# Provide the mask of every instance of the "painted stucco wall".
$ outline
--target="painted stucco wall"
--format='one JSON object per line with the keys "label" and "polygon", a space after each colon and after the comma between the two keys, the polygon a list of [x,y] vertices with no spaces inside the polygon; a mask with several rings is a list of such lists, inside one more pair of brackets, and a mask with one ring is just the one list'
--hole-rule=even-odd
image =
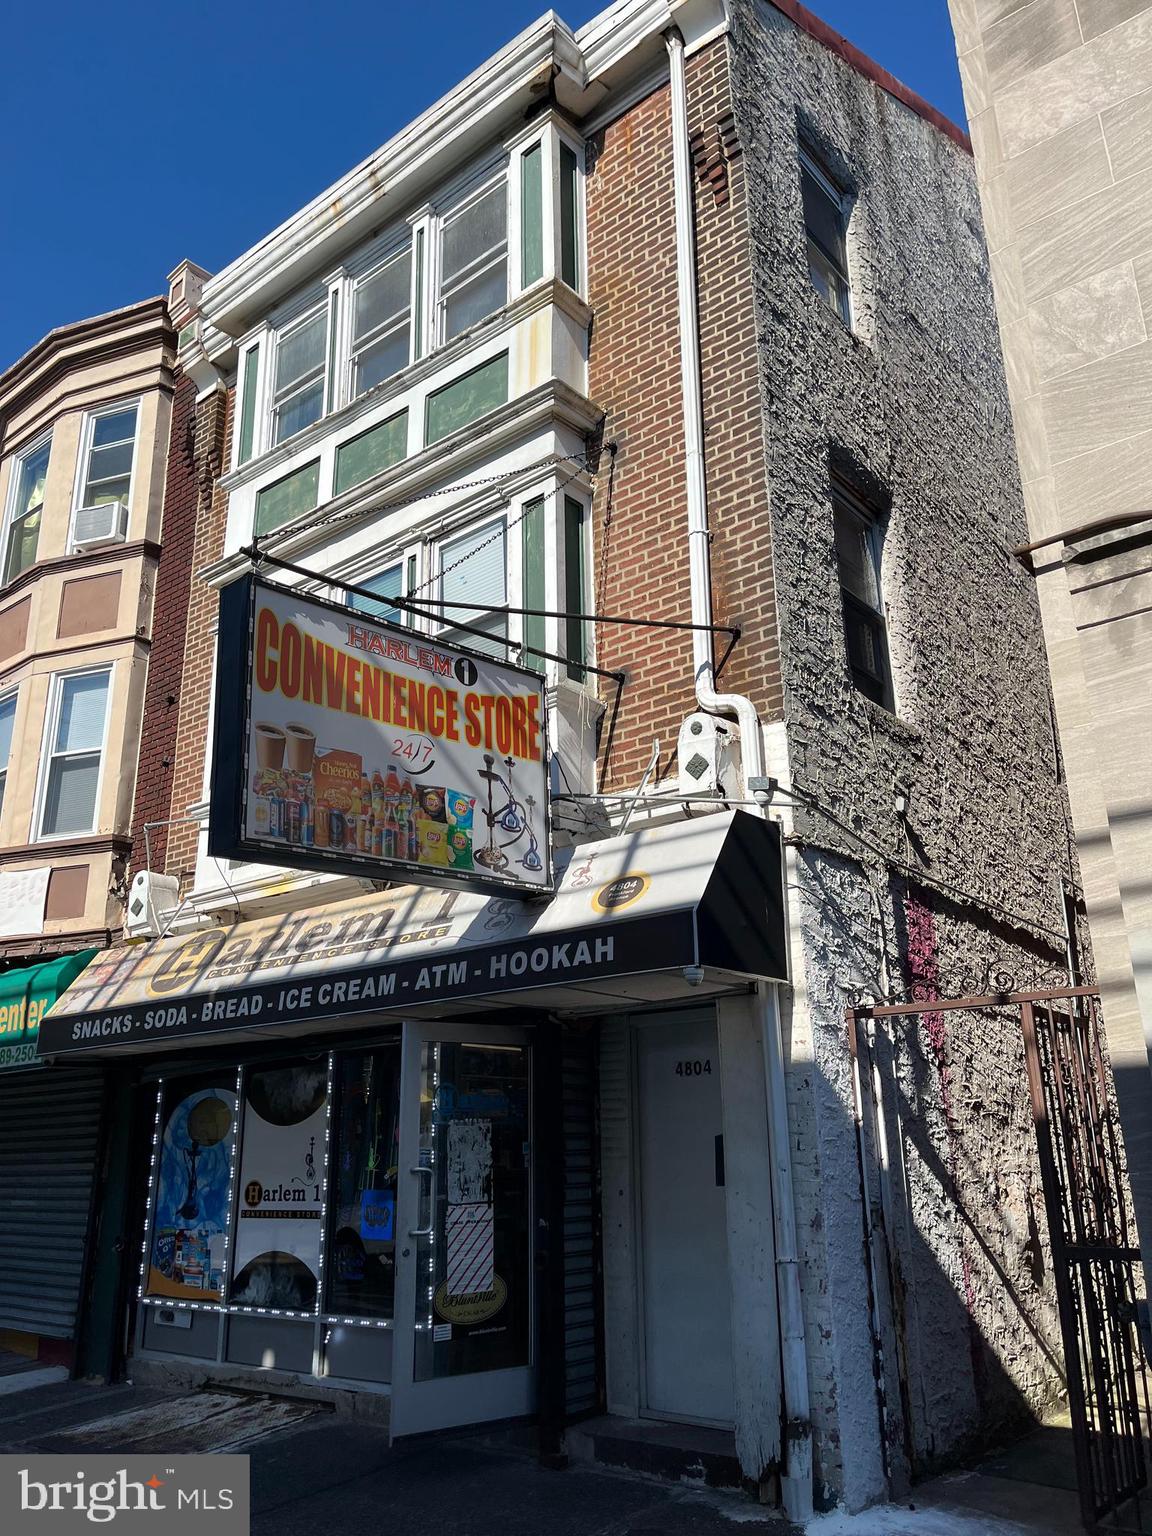
{"label": "painted stucco wall", "polygon": [[[855,1123],[843,1009],[855,997],[904,992],[927,975],[945,997],[983,991],[995,965],[1024,980],[1063,962],[1063,879],[1073,880],[1035,587],[1008,552],[1026,530],[973,165],[962,147],[762,2],[733,8],[733,80],[738,130],[746,159],[774,570],[779,612],[787,767],[793,789],[816,803],[789,813],[798,844],[791,869],[798,982],[791,1012],[792,1103],[819,1492],[857,1505],[884,1493],[878,1414],[884,1410],[892,1475],[948,1459],[1006,1420],[1043,1407],[1054,1390],[1050,1280],[1036,1244],[1039,1190],[1021,1054],[1010,1024],[928,1020],[900,1032],[879,1091],[888,1113],[889,1157],[906,1163],[906,1179],[890,1178],[889,1242],[896,1294],[877,1297],[904,1362],[904,1402],[894,1366],[881,1403],[874,1383]],[[895,714],[870,702],[852,684],[845,649],[828,485],[833,468],[886,504],[883,581],[896,701]],[[855,307],[854,333],[821,301],[808,278],[797,157],[800,128],[853,194],[848,246]],[[874,1137],[865,1134],[870,1220],[881,1220]],[[907,820],[895,814],[895,786],[908,793]]]}

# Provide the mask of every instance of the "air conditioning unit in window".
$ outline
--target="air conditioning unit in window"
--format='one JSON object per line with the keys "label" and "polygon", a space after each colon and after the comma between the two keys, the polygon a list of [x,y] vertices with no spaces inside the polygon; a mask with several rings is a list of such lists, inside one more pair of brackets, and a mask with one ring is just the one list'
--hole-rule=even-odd
{"label": "air conditioning unit in window", "polygon": [[111,503],[77,509],[74,515],[73,548],[80,551],[109,544],[124,542],[127,530],[128,508],[124,501],[119,500]]}

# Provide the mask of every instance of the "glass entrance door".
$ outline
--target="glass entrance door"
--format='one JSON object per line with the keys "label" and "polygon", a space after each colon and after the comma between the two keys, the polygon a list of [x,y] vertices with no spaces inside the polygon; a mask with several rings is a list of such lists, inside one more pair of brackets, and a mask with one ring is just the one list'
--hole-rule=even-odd
{"label": "glass entrance door", "polygon": [[403,1039],[396,1254],[396,1299],[391,1421],[392,1438],[435,1429],[527,1414],[535,1405],[531,1183],[531,1059],[524,1032],[512,1029],[405,1023]]}

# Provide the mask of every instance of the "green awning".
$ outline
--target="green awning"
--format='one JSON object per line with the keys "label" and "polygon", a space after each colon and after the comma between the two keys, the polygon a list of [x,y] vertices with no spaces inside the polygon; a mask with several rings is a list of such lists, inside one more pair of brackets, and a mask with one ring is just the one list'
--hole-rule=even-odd
{"label": "green awning", "polygon": [[90,948],[38,965],[13,969],[0,974],[0,1069],[37,1065],[36,1045],[41,1018],[99,951],[95,948]]}

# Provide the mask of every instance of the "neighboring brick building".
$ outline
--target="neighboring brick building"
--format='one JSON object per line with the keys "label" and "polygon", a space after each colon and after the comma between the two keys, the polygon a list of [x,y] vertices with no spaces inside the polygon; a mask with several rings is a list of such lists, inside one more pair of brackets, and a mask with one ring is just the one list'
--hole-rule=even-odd
{"label": "neighboring brick building", "polygon": [[77,1321],[88,1272],[86,1239],[101,1140],[109,1119],[105,1074],[97,1067],[48,1071],[35,1057],[40,1018],[94,954],[120,939],[128,878],[134,791],[154,618],[154,586],[161,557],[161,501],[173,389],[174,335],[163,298],[150,298],[114,312],[59,326],[0,374],[0,900],[0,1346],[55,1363],[76,1363]]}
{"label": "neighboring brick building", "polygon": [[[315,1241],[226,1265],[246,1226],[226,1200],[212,1229],[190,1235],[161,1175],[149,1191],[145,1286],[131,1320],[133,1368],[358,1390],[387,1400],[395,1433],[538,1411],[546,1446],[633,1458],[627,1422],[644,1416],[720,1429],[712,1475],[745,1480],[802,1517],[813,1502],[863,1505],[1042,1411],[1060,1388],[1038,1173],[1019,1041],[992,1028],[956,1038],[937,1013],[887,1043],[887,1146],[858,1125],[844,1007],[1010,969],[1022,979],[1065,958],[1076,897],[1034,590],[1006,553],[1024,529],[972,164],[963,135],[790,0],[651,6],[624,0],[574,34],[550,12],[373,156],[205,284],[183,339],[168,493],[179,530],[169,638],[151,690],[147,817],[172,825],[150,845],[150,872],[182,882],[168,936],[107,980],[129,998],[108,1041],[94,1001],[72,1038],[138,1071],[165,1151],[178,1147],[198,1088],[233,1140],[221,1187],[259,1205],[279,1174],[255,1167],[273,1078],[324,1122],[308,1132],[345,1196],[314,1183]],[[545,659],[561,893],[550,906],[373,887],[372,874],[302,872],[301,846],[259,862],[209,852],[207,767],[211,737],[249,753],[233,719],[214,718],[212,678],[248,666],[236,649],[215,659],[218,592],[254,567],[383,624],[408,615],[431,647],[454,643],[449,620],[483,626],[487,651]],[[577,911],[589,934],[638,932],[649,900],[665,928],[655,956],[581,983],[550,974],[538,994],[511,985],[513,957],[491,957],[500,989],[472,987],[467,947]],[[776,780],[771,814],[786,842],[790,966],[737,964],[739,942],[768,933],[783,879],[755,810],[751,775]],[[459,993],[353,1009],[365,976],[394,985],[404,955],[453,955]],[[692,928],[734,948],[730,964],[683,963],[675,947],[676,894],[696,882],[724,911]],[[698,700],[744,722],[739,768],[676,747]],[[463,1205],[496,1254],[476,1291],[450,1289]],[[339,920],[380,924],[386,949],[346,985]],[[568,937],[514,958],[559,971],[583,941]],[[303,816],[310,787],[263,759],[286,796]],[[708,610],[716,628],[712,663],[692,651]],[[527,1051],[536,1052],[535,1120],[528,1122]],[[187,556],[196,574],[185,614],[178,567]]]}

